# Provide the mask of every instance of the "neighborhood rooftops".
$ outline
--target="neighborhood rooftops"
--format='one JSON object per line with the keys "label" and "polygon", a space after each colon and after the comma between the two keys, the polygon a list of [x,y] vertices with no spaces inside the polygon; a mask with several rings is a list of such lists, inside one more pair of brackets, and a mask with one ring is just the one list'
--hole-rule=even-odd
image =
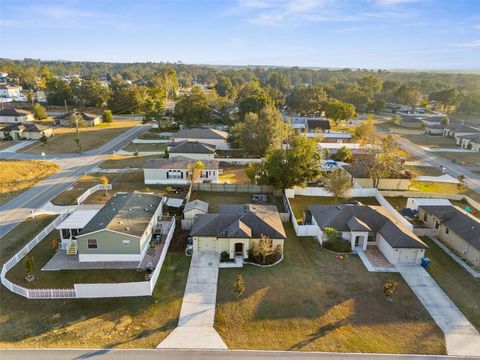
{"label": "neighborhood rooftops", "polygon": [[480,133],[480,131],[478,128],[462,123],[456,123],[458,124],[454,124],[446,126],[445,128],[453,132],[466,133]]}
{"label": "neighborhood rooftops", "polygon": [[101,208],[82,230],[80,235],[83,235],[105,229],[140,237],[144,232],[161,202],[162,198],[151,194],[135,192],[118,193]]}
{"label": "neighborhood rooftops", "polygon": [[325,130],[330,130],[330,124],[328,120],[326,119],[307,119],[306,122],[306,126],[310,131],[313,130],[320,130],[318,129]]}
{"label": "neighborhood rooftops", "polygon": [[[82,112],[77,112],[76,115],[81,117],[83,120],[87,121],[91,121],[95,119],[101,117],[98,115]],[[54,117],[54,120],[66,120],[70,119],[71,115],[75,113],[71,112],[66,112],[68,113],[61,114]]]}
{"label": "neighborhood rooftops", "polygon": [[19,109],[14,109],[8,108],[10,109],[1,109],[0,112],[0,116],[18,117],[22,116],[26,116],[31,115],[31,112],[25,110]]}
{"label": "neighborhood rooftops", "polygon": [[480,249],[480,221],[471,215],[466,213],[456,206],[448,205],[420,205],[419,207],[428,213],[440,219],[441,223],[443,224],[477,249]]}
{"label": "neighborhood rooftops", "polygon": [[378,232],[393,248],[417,248],[424,249],[428,247],[414,234],[389,217],[389,214],[381,208],[364,205],[345,204],[341,205],[310,205],[308,209],[319,226],[322,230],[327,227],[333,228],[341,232],[356,231]]}
{"label": "neighborhood rooftops", "polygon": [[212,145],[196,141],[183,141],[179,143],[171,143],[172,147],[170,148],[169,153],[182,153],[201,154],[199,153],[206,154],[211,154],[215,153],[215,149],[216,149],[215,145]]}
{"label": "neighborhood rooftops", "polygon": [[272,239],[286,239],[286,234],[276,207],[275,206],[255,205],[235,205],[232,207],[220,207],[219,211],[229,209],[230,212],[226,213],[221,212],[216,214],[212,214],[198,215],[192,227],[191,236],[209,236],[229,238],[235,237],[244,238],[259,238],[263,235],[267,236]]}
{"label": "neighborhood rooftops", "polygon": [[221,139],[226,140],[228,137],[228,133],[224,131],[206,128],[193,128],[189,129],[183,129],[179,132],[175,133],[170,137],[173,139],[177,138],[180,139],[184,138],[203,139]]}
{"label": "neighborhood rooftops", "polygon": [[185,207],[184,208],[184,212],[186,212],[196,209],[206,213],[208,210],[209,205],[208,203],[197,199],[186,203]]}
{"label": "neighborhood rooftops", "polygon": [[[182,156],[178,156],[173,158],[167,159],[148,159],[143,167],[146,169],[162,169],[181,170],[188,169],[189,166],[194,166],[197,161]],[[205,165],[205,170],[219,170],[219,160],[201,160]]]}
{"label": "neighborhood rooftops", "polygon": [[51,129],[51,127],[43,125],[33,123],[29,123],[28,122],[24,123],[15,123],[1,128],[1,131],[18,131],[23,130],[27,132],[41,132],[46,130]]}

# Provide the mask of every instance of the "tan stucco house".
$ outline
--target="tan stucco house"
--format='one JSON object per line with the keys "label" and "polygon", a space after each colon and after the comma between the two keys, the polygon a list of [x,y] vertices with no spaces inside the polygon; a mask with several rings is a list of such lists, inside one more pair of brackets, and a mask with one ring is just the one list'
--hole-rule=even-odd
{"label": "tan stucco house", "polygon": [[438,238],[448,246],[457,252],[462,257],[476,266],[480,266],[480,220],[472,215],[467,213],[459,207],[450,205],[444,206],[427,205],[418,207],[418,218],[425,223],[429,228],[438,230]]}
{"label": "tan stucco house", "polygon": [[[93,114],[82,112],[77,112],[76,115],[79,116],[86,126],[89,127],[96,126],[102,122],[101,116]],[[57,116],[53,118],[54,125],[58,126],[62,126],[71,127],[72,125],[71,120],[71,116],[75,113],[71,112],[68,112]]]}
{"label": "tan stucco house", "polygon": [[1,109],[0,112],[0,123],[20,123],[34,120],[34,117],[32,113],[28,111],[19,109]]}
{"label": "tan stucco house", "polygon": [[38,140],[45,136],[46,138],[50,138],[54,136],[53,128],[46,126],[33,123],[18,123],[9,125],[0,129],[0,139],[25,140]]}
{"label": "tan stucco house", "polygon": [[220,255],[225,250],[229,255],[231,259],[239,256],[243,258],[248,258],[248,251],[252,246],[254,241],[260,239],[262,235],[267,236],[271,239],[273,248],[280,246],[283,250],[286,234],[276,206],[262,205],[221,205],[218,213],[213,214],[197,215],[194,222],[191,230],[191,234],[193,238],[193,252],[215,252]]}

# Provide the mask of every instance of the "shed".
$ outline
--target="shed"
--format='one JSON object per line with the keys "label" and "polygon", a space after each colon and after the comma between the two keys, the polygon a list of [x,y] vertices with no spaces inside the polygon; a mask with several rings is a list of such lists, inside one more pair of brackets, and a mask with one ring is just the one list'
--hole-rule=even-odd
{"label": "shed", "polygon": [[448,199],[428,198],[408,198],[407,201],[406,208],[412,209],[418,211],[418,207],[421,206],[439,206],[452,205],[451,203]]}

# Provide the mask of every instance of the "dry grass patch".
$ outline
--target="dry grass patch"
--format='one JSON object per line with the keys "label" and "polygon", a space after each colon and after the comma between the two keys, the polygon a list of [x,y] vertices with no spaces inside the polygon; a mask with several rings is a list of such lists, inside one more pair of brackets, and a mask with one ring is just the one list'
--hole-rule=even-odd
{"label": "dry grass patch", "polygon": [[15,144],[14,141],[10,140],[0,140],[0,151],[3,150],[4,150],[14,145]]}
{"label": "dry grass patch", "polygon": [[1,171],[0,182],[0,205],[19,195],[21,193],[32,187],[37,183],[47,178],[59,170],[59,166],[53,162],[30,160],[0,160],[0,167]]}
{"label": "dry grass patch", "polygon": [[[295,236],[292,226],[288,224],[286,228],[288,237],[285,243],[285,260],[272,268],[260,268],[248,265],[240,269],[220,269],[215,322],[215,327],[230,349],[262,349],[316,351],[445,354],[445,345],[443,334],[399,274],[369,273],[357,257],[349,257],[343,260],[337,260],[334,254],[322,249],[314,238],[299,238]],[[383,295],[383,283],[391,278],[399,284],[391,302]],[[236,275],[241,274],[245,280],[246,292],[240,299],[232,290]]]}
{"label": "dry grass patch", "polygon": [[221,163],[221,167],[224,171],[219,176],[219,182],[223,183],[232,184],[252,184],[252,183],[245,173],[245,166],[240,166],[222,165]]}
{"label": "dry grass patch", "polygon": [[454,139],[452,138],[441,136],[435,136],[424,134],[410,134],[401,136],[418,145],[425,146],[433,148],[438,147],[449,147],[454,148],[458,147],[456,144]]}
{"label": "dry grass patch", "polygon": [[[219,206],[223,204],[252,204],[252,193],[230,192],[227,193],[219,192],[194,191],[191,196],[190,201],[197,199],[201,200],[205,202],[209,203],[209,213],[214,213],[218,212]],[[284,207],[282,197],[276,197],[271,194],[267,194],[268,199],[267,204],[277,206],[279,212],[284,212]]]}
{"label": "dry grass patch", "polygon": [[132,152],[164,152],[166,148],[166,144],[161,143],[155,144],[130,143],[125,147],[121,150]]}
{"label": "dry grass patch", "polygon": [[438,155],[453,162],[453,161],[457,164],[467,166],[480,166],[480,152],[477,153],[473,152],[454,152],[456,153],[448,152],[439,152]]}
{"label": "dry grass patch", "polygon": [[[97,148],[118,136],[127,130],[139,123],[138,121],[117,120],[110,124],[103,123],[93,127],[85,127],[80,129],[80,142],[82,147],[82,151],[87,151]],[[75,129],[68,127],[59,127],[54,129],[55,137],[44,143],[38,143],[26,148],[22,151],[29,153],[70,153],[78,151],[75,139]]]}
{"label": "dry grass patch", "polygon": [[158,155],[145,156],[123,155],[114,155],[107,160],[101,163],[98,167],[105,169],[113,169],[136,168],[143,168],[146,161],[153,158],[159,158]]}

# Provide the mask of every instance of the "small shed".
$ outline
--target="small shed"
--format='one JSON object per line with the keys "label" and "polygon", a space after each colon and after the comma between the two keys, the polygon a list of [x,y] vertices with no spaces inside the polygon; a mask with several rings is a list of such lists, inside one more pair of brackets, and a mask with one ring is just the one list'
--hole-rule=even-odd
{"label": "small shed", "polygon": [[196,200],[189,202],[185,205],[184,212],[184,219],[187,220],[191,220],[195,219],[196,215],[201,214],[207,214],[209,205],[208,203],[200,200]]}
{"label": "small shed", "polygon": [[418,211],[418,207],[421,206],[439,206],[452,205],[450,201],[448,199],[424,198],[408,198],[407,201],[406,208],[412,209]]}

